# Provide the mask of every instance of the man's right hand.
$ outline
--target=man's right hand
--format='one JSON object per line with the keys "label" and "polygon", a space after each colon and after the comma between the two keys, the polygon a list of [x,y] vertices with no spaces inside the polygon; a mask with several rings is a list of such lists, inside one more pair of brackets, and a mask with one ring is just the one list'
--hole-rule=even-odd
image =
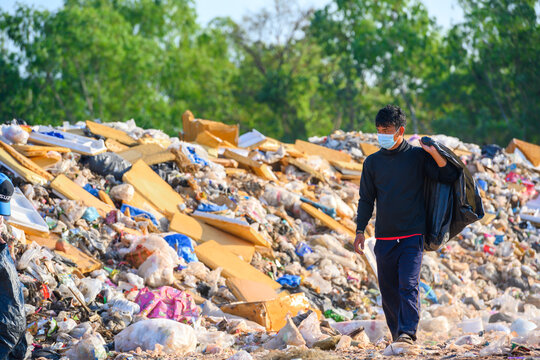
{"label": "man's right hand", "polygon": [[354,243],[354,248],[357,253],[362,254],[363,254],[364,247],[365,237],[363,233],[358,233],[356,236]]}

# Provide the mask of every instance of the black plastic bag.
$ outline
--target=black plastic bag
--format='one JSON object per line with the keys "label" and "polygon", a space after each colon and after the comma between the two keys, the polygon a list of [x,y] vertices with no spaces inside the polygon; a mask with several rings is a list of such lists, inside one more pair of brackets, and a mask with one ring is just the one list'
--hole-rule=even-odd
{"label": "black plastic bag", "polygon": [[24,298],[22,290],[22,286],[18,278],[18,275],[7,245],[5,244],[0,244],[0,346],[0,359],[23,359],[26,353],[27,345],[25,336],[26,326],[26,316],[24,306]]}
{"label": "black plastic bag", "polygon": [[122,177],[124,173],[128,171],[131,168],[132,164],[120,156],[114,153],[110,152],[106,152],[97,155],[91,156],[85,156],[81,157],[81,163],[86,164],[92,172],[94,172],[102,176],[105,176],[109,174],[113,175],[117,181],[122,181]]}
{"label": "black plastic bag", "polygon": [[477,185],[469,171],[457,155],[445,146],[437,142],[430,139],[426,140],[422,139],[429,145],[433,145],[442,156],[451,164],[460,170],[459,178],[452,184],[445,184],[434,181],[426,176],[424,189],[425,205],[427,214],[426,221],[426,234],[424,244],[424,250],[429,251],[435,251],[442,247],[447,241],[457,235],[468,225],[484,217],[484,212],[483,206]]}

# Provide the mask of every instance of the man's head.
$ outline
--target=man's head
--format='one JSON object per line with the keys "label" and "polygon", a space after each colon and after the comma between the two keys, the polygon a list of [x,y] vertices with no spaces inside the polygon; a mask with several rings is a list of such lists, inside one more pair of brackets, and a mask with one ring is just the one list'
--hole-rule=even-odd
{"label": "man's head", "polygon": [[11,216],[11,210],[10,203],[12,195],[14,191],[13,185],[10,179],[4,174],[0,172],[0,215],[5,216]]}
{"label": "man's head", "polygon": [[392,149],[401,142],[400,138],[404,135],[406,123],[406,116],[402,109],[394,105],[387,105],[378,112],[376,116],[375,123],[378,133],[379,143],[383,148]]}

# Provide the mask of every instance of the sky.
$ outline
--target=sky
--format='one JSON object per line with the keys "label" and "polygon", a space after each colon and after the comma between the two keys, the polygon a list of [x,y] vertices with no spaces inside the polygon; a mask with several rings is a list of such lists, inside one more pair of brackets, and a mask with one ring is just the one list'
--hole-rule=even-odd
{"label": "sky", "polygon": [[[199,20],[204,25],[216,16],[230,16],[233,20],[240,21],[244,15],[257,12],[260,9],[272,4],[273,0],[195,0],[196,7]],[[426,5],[431,16],[436,18],[438,24],[447,30],[453,24],[460,22],[463,18],[463,14],[456,0],[422,0]],[[54,10],[60,7],[64,1],[61,0],[0,0],[0,8],[9,11],[13,11],[16,3],[31,4],[39,8]],[[329,3],[329,0],[297,0],[302,7],[310,7],[319,8]]]}

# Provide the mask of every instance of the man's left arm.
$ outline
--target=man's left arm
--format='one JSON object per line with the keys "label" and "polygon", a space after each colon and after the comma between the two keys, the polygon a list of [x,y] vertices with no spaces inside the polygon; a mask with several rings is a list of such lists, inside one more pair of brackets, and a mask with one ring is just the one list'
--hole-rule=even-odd
{"label": "man's left arm", "polygon": [[425,166],[427,175],[433,180],[445,183],[452,183],[458,179],[460,172],[456,167],[452,165],[438,152],[434,146],[428,146],[420,142],[422,147],[429,155],[425,162]]}

